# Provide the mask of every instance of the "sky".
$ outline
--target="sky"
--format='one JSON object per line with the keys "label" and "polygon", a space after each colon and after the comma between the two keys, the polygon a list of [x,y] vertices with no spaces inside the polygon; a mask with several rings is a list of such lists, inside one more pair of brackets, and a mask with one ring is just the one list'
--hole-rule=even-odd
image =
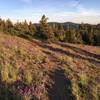
{"label": "sky", "polygon": [[66,22],[85,23],[95,24],[100,23],[100,0],[0,0],[0,18],[4,19],[8,19],[9,17],[13,22],[20,21],[24,21],[26,19],[27,21],[31,21],[30,20],[35,23],[39,22],[39,19],[40,21],[42,15],[44,14],[50,19],[47,21],[52,22]]}

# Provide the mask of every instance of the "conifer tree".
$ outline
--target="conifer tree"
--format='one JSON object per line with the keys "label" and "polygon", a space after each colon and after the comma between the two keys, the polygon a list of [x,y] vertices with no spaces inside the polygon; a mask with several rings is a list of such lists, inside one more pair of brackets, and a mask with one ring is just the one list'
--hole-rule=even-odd
{"label": "conifer tree", "polygon": [[7,19],[5,23],[5,31],[9,33],[12,33],[13,31],[13,24],[10,19]]}
{"label": "conifer tree", "polygon": [[65,36],[66,38],[65,33],[65,32],[62,24],[61,24],[58,29],[59,40],[61,41],[65,41]]}
{"label": "conifer tree", "polygon": [[5,21],[1,19],[0,20],[0,31],[3,32],[5,31]]}
{"label": "conifer tree", "polygon": [[29,23],[29,32],[31,36],[35,36],[34,35],[36,31],[36,26],[35,28],[34,24],[32,24],[31,20]]}
{"label": "conifer tree", "polygon": [[29,33],[29,29],[27,21],[25,20],[22,24],[22,29],[25,34],[28,34]]}
{"label": "conifer tree", "polygon": [[45,17],[47,16],[43,15],[40,21],[39,32],[38,31],[39,37],[40,37],[44,39],[45,39],[49,40],[53,38],[54,36],[52,29],[48,24],[47,22],[48,18]]}

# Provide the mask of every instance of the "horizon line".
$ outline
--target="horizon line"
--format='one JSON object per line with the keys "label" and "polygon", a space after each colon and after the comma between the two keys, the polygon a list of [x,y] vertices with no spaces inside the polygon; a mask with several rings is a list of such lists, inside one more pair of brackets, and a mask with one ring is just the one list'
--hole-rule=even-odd
{"label": "horizon line", "polygon": [[[59,21],[48,21],[48,23],[60,23],[58,24],[62,23],[60,24],[65,23],[69,23],[80,24],[84,23],[82,24],[87,24],[96,25],[100,24],[100,22],[92,23],[85,22],[83,21],[80,22],[76,21],[78,22],[74,21],[61,21],[63,22]],[[31,22],[34,24],[39,24],[39,20],[38,22],[31,21],[33,20],[23,19],[18,19],[14,20],[10,18],[4,18],[0,17],[0,19],[5,20],[3,21],[9,20],[14,24],[18,23],[16,22],[21,22],[21,23],[25,21],[28,23]]]}

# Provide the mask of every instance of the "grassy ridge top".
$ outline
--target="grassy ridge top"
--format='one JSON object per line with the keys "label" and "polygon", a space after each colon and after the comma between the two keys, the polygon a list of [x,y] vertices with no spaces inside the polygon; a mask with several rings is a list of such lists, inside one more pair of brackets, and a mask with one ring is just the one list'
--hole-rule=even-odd
{"label": "grassy ridge top", "polygon": [[33,39],[33,41],[29,41],[15,36],[0,34],[0,89],[1,87],[0,94],[0,100],[29,100],[33,99],[38,100],[67,100],[65,99],[72,100],[88,100],[92,98],[91,100],[99,100],[100,96],[100,76],[100,48],[91,46],[79,45],[58,42],[56,43],[45,43],[41,41]]}

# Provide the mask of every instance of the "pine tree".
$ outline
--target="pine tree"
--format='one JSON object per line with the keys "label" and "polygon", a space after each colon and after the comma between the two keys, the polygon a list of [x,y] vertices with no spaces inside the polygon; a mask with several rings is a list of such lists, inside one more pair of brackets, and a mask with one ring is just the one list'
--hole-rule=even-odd
{"label": "pine tree", "polygon": [[59,36],[59,40],[61,41],[65,41],[65,37],[66,37],[64,29],[62,24],[61,23],[58,29],[58,32],[57,32]]}
{"label": "pine tree", "polygon": [[5,23],[5,31],[9,33],[12,33],[13,31],[13,24],[10,19],[7,19]]}
{"label": "pine tree", "polygon": [[40,24],[38,33],[37,33],[39,37],[45,39],[49,40],[53,38],[54,36],[52,29],[48,24],[47,22],[48,18],[45,17],[47,16],[43,15],[40,21]]}
{"label": "pine tree", "polygon": [[3,32],[5,31],[5,21],[1,19],[0,20],[0,31]]}
{"label": "pine tree", "polygon": [[27,21],[25,20],[22,24],[22,29],[24,33],[25,34],[29,34],[29,29]]}
{"label": "pine tree", "polygon": [[34,23],[33,25],[31,21],[29,24],[29,32],[31,36],[35,36],[34,35],[36,31],[36,26],[35,28]]}

